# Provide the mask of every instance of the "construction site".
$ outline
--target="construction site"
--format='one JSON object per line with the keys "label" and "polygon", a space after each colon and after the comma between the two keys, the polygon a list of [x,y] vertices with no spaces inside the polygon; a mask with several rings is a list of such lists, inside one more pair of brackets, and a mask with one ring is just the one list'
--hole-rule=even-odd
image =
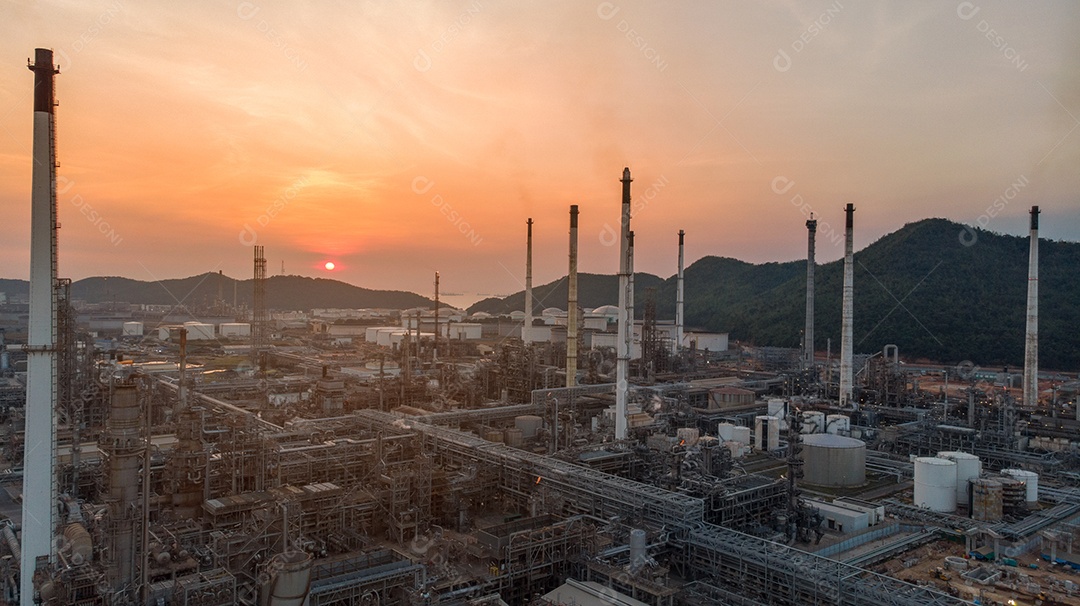
{"label": "construction site", "polygon": [[[468,605],[775,606],[1080,605],[1080,555],[1072,550],[1080,531],[1080,381],[1042,373],[1038,369],[1038,206],[1031,208],[1023,376],[975,368],[903,363],[895,345],[869,355],[854,352],[853,204],[846,204],[843,298],[815,302],[815,219],[807,221],[806,323],[803,348],[737,347],[690,336],[683,312],[685,231],[677,234],[678,291],[674,321],[657,319],[656,300],[634,301],[631,171],[623,168],[609,213],[619,212],[618,300],[602,310],[578,306],[578,205],[569,207],[568,296],[563,314],[542,312],[532,293],[532,219],[525,218],[525,310],[499,319],[440,306],[436,273],[434,309],[379,311],[343,339],[330,313],[287,324],[267,302],[265,250],[253,246],[253,308],[190,309],[186,324],[147,319],[123,325],[114,347],[102,350],[70,300],[70,282],[58,277],[53,51],[38,48],[30,67],[35,78],[30,309],[26,338],[9,334],[3,350],[0,441],[0,602],[8,604],[190,606]],[[814,350],[814,306],[841,307],[840,356]]]}

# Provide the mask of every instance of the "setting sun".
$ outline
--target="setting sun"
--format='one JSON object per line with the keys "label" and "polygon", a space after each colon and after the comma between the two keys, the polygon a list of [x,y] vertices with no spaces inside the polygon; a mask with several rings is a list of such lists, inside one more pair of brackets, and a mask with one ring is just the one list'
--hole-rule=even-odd
{"label": "setting sun", "polygon": [[324,266],[326,270],[334,270],[336,266],[334,262],[330,261],[327,261]]}

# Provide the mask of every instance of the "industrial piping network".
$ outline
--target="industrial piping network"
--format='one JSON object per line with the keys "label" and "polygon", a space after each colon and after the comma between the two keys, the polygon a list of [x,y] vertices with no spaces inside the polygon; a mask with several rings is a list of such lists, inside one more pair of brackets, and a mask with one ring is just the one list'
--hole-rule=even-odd
{"label": "industrial piping network", "polygon": [[586,513],[606,519],[619,516],[633,516],[670,531],[672,545],[679,550],[692,577],[708,577],[719,583],[727,582],[736,587],[739,594],[775,606],[835,605],[840,606],[957,606],[970,603],[928,588],[921,587],[777,543],[704,522],[704,501],[547,457],[540,457],[463,432],[373,410],[357,412],[373,429],[392,433],[402,431],[402,424],[430,441],[436,452],[448,454],[479,464],[491,465],[529,479],[538,479],[552,490],[562,494]]}

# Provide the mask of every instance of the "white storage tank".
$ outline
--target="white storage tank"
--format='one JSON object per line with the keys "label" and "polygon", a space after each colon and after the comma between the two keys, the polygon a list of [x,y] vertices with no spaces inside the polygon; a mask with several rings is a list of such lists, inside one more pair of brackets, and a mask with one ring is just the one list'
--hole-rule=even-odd
{"label": "white storage tank", "polygon": [[914,497],[913,501],[915,506],[929,509],[936,512],[950,513],[955,511],[956,507],[957,479],[957,465],[954,461],[933,457],[920,457],[915,459]]}
{"label": "white storage tank", "polygon": [[144,328],[143,322],[133,321],[123,322],[122,332],[122,336],[129,337],[139,337],[143,336]]}
{"label": "white storage tank", "polygon": [[747,426],[734,426],[732,440],[743,444],[750,445],[751,443],[751,428]]}
{"label": "white storage tank", "polygon": [[824,433],[825,429],[826,416],[824,412],[818,411],[806,411],[802,413],[802,422],[801,433],[806,434],[817,434]]}
{"label": "white storage tank", "polygon": [[768,415],[779,418],[787,416],[787,401],[779,398],[768,399],[767,406]]}
{"label": "white storage tank", "polygon": [[224,338],[243,338],[250,337],[251,333],[251,325],[248,323],[234,323],[221,323],[219,326],[219,333]]}
{"label": "white storage tank", "polygon": [[1029,507],[1036,505],[1038,501],[1038,474],[1032,471],[1017,469],[1003,469],[1001,473],[1006,476],[1011,477],[1024,483],[1026,491],[1025,500]]}
{"label": "white storage tank", "polygon": [[811,485],[841,487],[859,486],[865,483],[866,446],[862,440],[830,434],[802,435],[802,444],[801,457],[803,461],[804,481]]}
{"label": "white storage tank", "polygon": [[980,458],[974,454],[957,451],[943,451],[938,453],[937,457],[943,459],[954,461],[957,465],[956,494],[956,501],[958,505],[968,503],[970,481],[979,478],[982,470]]}
{"label": "white storage tank", "polygon": [[187,330],[187,338],[189,341],[206,340],[215,340],[215,328],[213,324],[202,323],[198,322],[187,322],[183,325]]}
{"label": "white storage tank", "polygon": [[734,439],[734,435],[735,425],[725,422],[718,424],[718,437],[723,441],[730,441]]}
{"label": "white storage tank", "polygon": [[850,418],[845,415],[834,414],[826,416],[826,432],[831,434],[844,435],[848,435],[850,431]]}
{"label": "white storage tank", "polygon": [[770,451],[779,447],[779,418],[763,415],[755,417],[755,448],[758,450],[766,450]]}

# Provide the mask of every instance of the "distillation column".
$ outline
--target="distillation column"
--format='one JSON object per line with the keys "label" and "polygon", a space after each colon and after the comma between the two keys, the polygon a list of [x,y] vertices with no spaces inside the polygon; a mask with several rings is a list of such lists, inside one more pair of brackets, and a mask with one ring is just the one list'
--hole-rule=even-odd
{"label": "distillation column", "polygon": [[630,344],[632,337],[632,316],[628,316],[628,306],[632,306],[632,294],[629,290],[631,269],[629,254],[631,207],[630,185],[632,181],[630,170],[626,167],[621,178],[622,188],[621,215],[620,227],[619,310],[617,344],[615,437],[619,440],[626,439],[628,421],[627,417],[629,384],[628,380],[629,370]]}
{"label": "distillation column", "polygon": [[570,210],[569,253],[568,288],[568,305],[566,379],[566,387],[574,387],[576,383],[578,343],[578,273],[577,269],[578,261],[578,205],[571,205]]}
{"label": "distillation column", "polygon": [[1028,278],[1025,345],[1025,360],[1023,380],[1023,404],[1026,410],[1034,410],[1038,402],[1038,226],[1039,206],[1032,206],[1030,212],[1031,217],[1030,226],[1029,272]]}
{"label": "distillation column", "polygon": [[854,205],[849,203],[846,207],[845,249],[843,283],[842,308],[842,332],[840,370],[839,402],[841,407],[850,406],[853,388],[852,383],[853,349],[853,221]]}
{"label": "distillation column", "polygon": [[54,557],[53,547],[54,519],[57,500],[55,470],[56,429],[54,415],[57,399],[56,371],[57,311],[56,285],[57,269],[57,227],[54,92],[55,69],[52,50],[35,48],[35,62],[28,67],[34,72],[33,158],[31,202],[30,300],[27,347],[27,389],[25,412],[25,429],[20,590],[22,605],[34,604],[34,574],[40,557],[45,564]]}
{"label": "distillation column", "polygon": [[140,428],[142,419],[136,386],[133,382],[125,381],[114,384],[107,427],[100,445],[108,460],[108,495],[106,501],[108,507],[110,547],[109,558],[109,582],[116,591],[132,583],[134,573],[136,512],[141,512],[141,502],[139,498],[140,466],[144,451],[145,443]]}

